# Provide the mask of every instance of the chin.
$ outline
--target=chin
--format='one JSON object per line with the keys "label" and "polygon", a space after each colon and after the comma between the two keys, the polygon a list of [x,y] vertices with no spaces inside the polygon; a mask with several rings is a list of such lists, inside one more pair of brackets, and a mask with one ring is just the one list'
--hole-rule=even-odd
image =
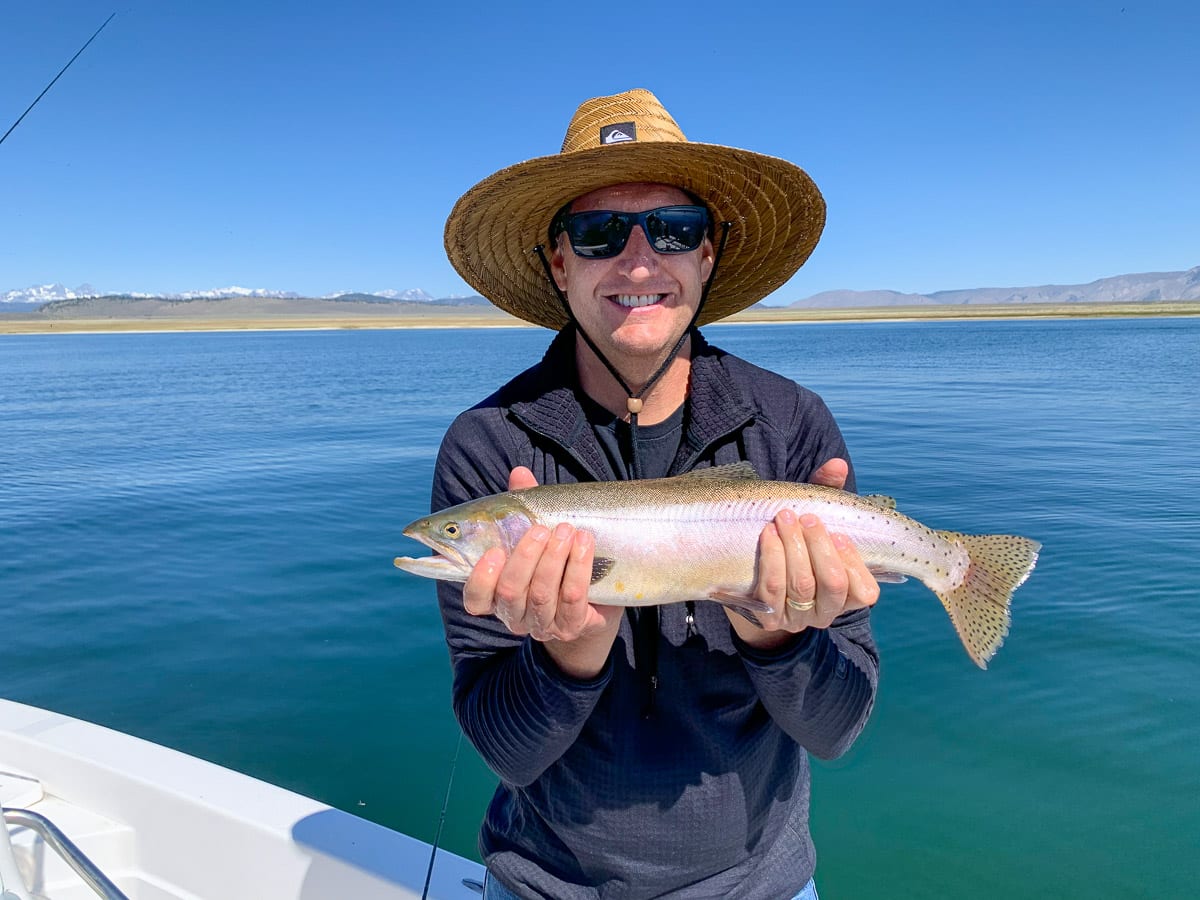
{"label": "chin", "polygon": [[680,323],[669,329],[658,324],[654,327],[631,326],[617,329],[611,337],[612,344],[618,351],[633,357],[659,357],[674,344],[686,323]]}

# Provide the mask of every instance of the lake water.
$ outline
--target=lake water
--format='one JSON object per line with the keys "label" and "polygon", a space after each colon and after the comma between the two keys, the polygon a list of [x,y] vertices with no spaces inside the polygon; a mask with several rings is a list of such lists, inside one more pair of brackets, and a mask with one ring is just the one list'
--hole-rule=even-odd
{"label": "lake water", "polygon": [[[430,841],[436,829],[458,731],[449,710],[449,670],[431,583],[394,570],[392,556],[415,551],[399,529],[426,509],[435,447],[452,416],[542,354],[549,332],[509,329],[8,336],[0,344],[0,695],[94,721],[245,771]],[[936,528],[1025,533],[1045,544],[1037,570],[1015,597],[1013,630],[986,673],[969,662],[937,600],[919,584],[887,585],[874,619],[884,665],[877,711],[850,754],[814,770],[813,825],[825,898],[1192,897],[1200,874],[1200,453],[1200,319],[710,326],[709,340],[820,391],[843,425],[863,490],[897,496],[901,509]],[[457,766],[443,844],[474,857],[476,828],[494,781],[468,747]]]}

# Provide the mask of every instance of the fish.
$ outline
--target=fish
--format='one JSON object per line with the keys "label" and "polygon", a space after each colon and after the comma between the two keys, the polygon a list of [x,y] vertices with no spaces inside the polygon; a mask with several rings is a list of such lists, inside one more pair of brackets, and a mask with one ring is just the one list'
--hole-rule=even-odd
{"label": "fish", "polygon": [[1010,632],[1012,594],[1027,580],[1037,561],[1042,544],[1024,536],[1001,534],[974,535],[933,529],[897,511],[894,499],[881,495],[862,496],[827,486],[760,479],[748,462],[655,479],[536,486],[482,497],[415,520],[402,533],[436,551],[431,557],[396,557],[394,566],[413,575],[463,583],[485,551],[496,546],[508,553],[535,523],[551,527],[564,522],[594,535],[594,561],[588,600],[599,605],[644,606],[707,598],[753,617],[771,609],[754,595],[759,536],[764,527],[784,508],[816,515],[830,532],[843,533],[853,542],[870,573],[881,583],[899,583],[912,576],[940,599],[969,657],[984,669]]}

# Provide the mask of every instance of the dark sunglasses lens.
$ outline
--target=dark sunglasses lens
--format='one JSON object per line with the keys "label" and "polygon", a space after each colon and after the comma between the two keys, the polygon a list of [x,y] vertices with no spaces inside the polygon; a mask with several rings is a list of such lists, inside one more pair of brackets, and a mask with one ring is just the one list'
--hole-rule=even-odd
{"label": "dark sunglasses lens", "polygon": [[698,207],[679,206],[675,207],[664,207],[647,213],[645,219],[645,229],[647,238],[652,248],[658,253],[669,253],[688,252],[696,249],[701,243],[706,233],[707,221],[706,211]]}
{"label": "dark sunglasses lens", "polygon": [[702,206],[680,206],[662,207],[640,213],[629,213],[601,210],[576,213],[565,218],[565,228],[574,252],[580,257],[597,259],[615,256],[624,249],[632,229],[636,224],[641,226],[651,247],[658,253],[678,253],[691,251],[699,247],[707,232],[708,218],[707,211]]}
{"label": "dark sunglasses lens", "polygon": [[624,247],[632,227],[628,217],[609,211],[590,211],[569,216],[567,223],[567,232],[572,248],[577,255],[587,258],[602,258],[619,254]]}

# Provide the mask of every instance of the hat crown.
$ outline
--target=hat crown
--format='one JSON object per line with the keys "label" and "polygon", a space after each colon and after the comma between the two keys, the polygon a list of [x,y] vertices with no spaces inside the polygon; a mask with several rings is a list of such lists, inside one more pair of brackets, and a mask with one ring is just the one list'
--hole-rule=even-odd
{"label": "hat crown", "polygon": [[687,142],[686,138],[679,126],[653,93],[644,89],[635,89],[623,93],[589,99],[580,105],[569,123],[560,152],[565,154],[625,143],[660,142]]}

